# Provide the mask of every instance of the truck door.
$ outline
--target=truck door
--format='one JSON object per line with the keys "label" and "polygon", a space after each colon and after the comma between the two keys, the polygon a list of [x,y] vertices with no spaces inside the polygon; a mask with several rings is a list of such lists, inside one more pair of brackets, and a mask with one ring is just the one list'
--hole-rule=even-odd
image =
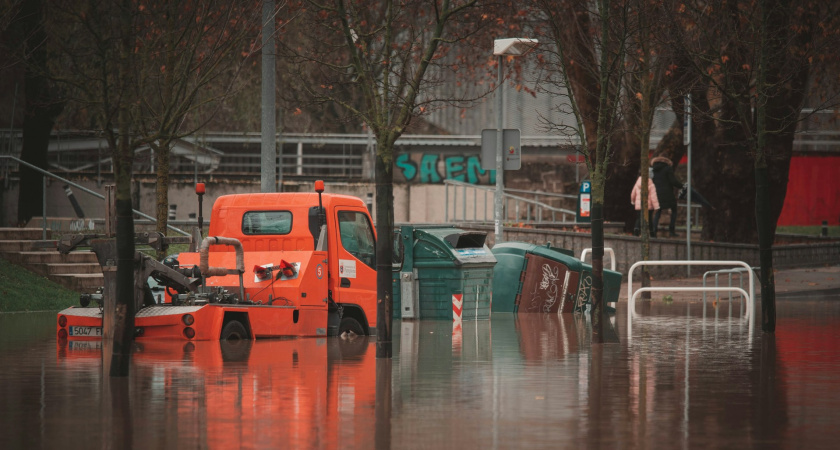
{"label": "truck door", "polygon": [[333,264],[333,272],[338,280],[338,287],[333,294],[334,300],[339,303],[355,304],[361,306],[368,315],[367,319],[371,327],[375,326],[374,318],[369,315],[376,310],[375,304],[376,300],[375,238],[372,225],[365,210],[361,208],[345,207],[335,207],[335,217],[337,225],[337,235],[335,240],[337,248],[337,260]]}

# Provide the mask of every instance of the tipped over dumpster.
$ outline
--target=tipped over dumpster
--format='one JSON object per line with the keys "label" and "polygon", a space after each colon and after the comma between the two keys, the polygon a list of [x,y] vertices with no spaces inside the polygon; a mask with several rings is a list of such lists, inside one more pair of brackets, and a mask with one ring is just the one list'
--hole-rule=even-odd
{"label": "tipped over dumpster", "polygon": [[[592,282],[592,267],[573,257],[571,251],[559,248],[552,248],[550,244],[541,246],[519,242],[506,242],[494,246],[492,252],[497,261],[494,270],[492,312],[540,313],[549,314],[570,313],[584,310],[590,301]],[[604,269],[604,303],[617,302],[622,277],[620,272]]]}

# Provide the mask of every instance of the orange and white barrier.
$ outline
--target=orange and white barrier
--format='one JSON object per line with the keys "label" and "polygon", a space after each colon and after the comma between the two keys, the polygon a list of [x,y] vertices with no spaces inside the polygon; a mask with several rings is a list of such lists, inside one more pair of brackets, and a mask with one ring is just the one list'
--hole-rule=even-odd
{"label": "orange and white barrier", "polygon": [[452,294],[453,318],[452,343],[453,353],[460,353],[463,339],[462,326],[463,298],[463,294]]}

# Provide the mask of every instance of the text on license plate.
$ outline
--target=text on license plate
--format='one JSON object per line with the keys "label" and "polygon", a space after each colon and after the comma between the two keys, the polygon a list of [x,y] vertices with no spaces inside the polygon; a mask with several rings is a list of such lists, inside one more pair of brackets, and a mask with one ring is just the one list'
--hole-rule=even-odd
{"label": "text on license plate", "polygon": [[69,329],[69,336],[74,337],[102,337],[102,327],[80,326],[70,326]]}

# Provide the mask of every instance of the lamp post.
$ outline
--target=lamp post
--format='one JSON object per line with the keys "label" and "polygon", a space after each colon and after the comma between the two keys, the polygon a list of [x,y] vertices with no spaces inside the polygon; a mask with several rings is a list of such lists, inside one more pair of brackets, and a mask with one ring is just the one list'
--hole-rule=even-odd
{"label": "lamp post", "polygon": [[504,90],[503,79],[504,74],[503,67],[505,56],[522,56],[537,46],[539,40],[523,38],[494,39],[494,55],[498,56],[498,91],[496,95],[497,124],[496,147],[496,188],[494,200],[495,243],[500,243],[504,241],[503,233],[504,185],[504,160],[503,137],[503,94]]}

